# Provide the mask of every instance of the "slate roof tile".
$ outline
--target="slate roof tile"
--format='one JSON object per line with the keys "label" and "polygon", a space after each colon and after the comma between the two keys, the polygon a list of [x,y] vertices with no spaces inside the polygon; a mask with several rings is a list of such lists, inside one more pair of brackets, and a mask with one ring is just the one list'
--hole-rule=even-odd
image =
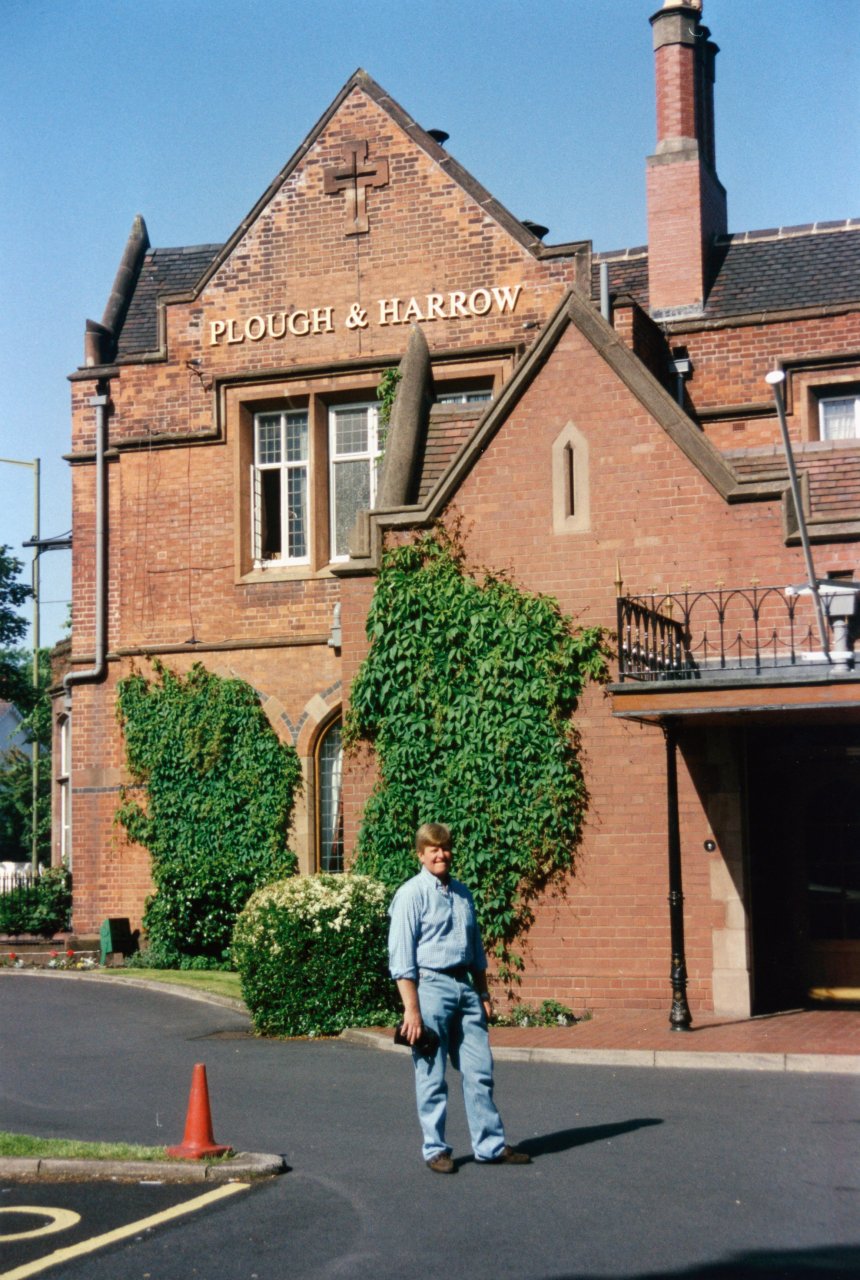
{"label": "slate roof tile", "polygon": [[[718,238],[715,247],[714,278],[705,308],[704,319],[719,319],[734,316],[860,302],[860,223],[856,218],[842,222],[812,224],[802,227],[762,229]],[[592,277],[592,298],[599,299],[599,262],[608,262],[611,293],[632,295],[644,309],[648,308],[647,249],[594,254]]]}
{"label": "slate roof tile", "polygon": [[[854,442],[812,442],[793,449],[798,472],[808,475],[810,516],[812,520],[837,519],[843,521],[860,519],[860,447]],[[787,464],[781,446],[727,451],[725,456],[740,477],[752,482],[779,477],[788,488],[789,481]]]}
{"label": "slate roof tile", "polygon": [[118,358],[156,350],[158,344],[157,321],[157,300],[163,295],[186,292],[194,286],[220,250],[221,245],[204,245],[186,248],[151,249],[145,257],[119,338],[117,353]]}

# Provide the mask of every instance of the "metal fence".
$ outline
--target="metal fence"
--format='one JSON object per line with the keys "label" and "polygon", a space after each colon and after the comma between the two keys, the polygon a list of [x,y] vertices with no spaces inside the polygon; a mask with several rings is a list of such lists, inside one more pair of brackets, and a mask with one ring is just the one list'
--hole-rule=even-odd
{"label": "metal fence", "polygon": [[[809,593],[790,592],[784,587],[754,585],[742,588],[717,587],[713,589],[622,597],[617,600],[617,615],[620,679],[645,681],[721,679],[730,674],[765,674],[773,678],[791,679],[834,664],[834,655],[822,648],[813,599]],[[832,599],[825,594],[822,599],[827,625],[831,626]]]}
{"label": "metal fence", "polygon": [[27,864],[22,864],[15,866],[0,866],[0,896],[23,893],[34,886],[38,878],[38,873],[34,873],[31,866]]}

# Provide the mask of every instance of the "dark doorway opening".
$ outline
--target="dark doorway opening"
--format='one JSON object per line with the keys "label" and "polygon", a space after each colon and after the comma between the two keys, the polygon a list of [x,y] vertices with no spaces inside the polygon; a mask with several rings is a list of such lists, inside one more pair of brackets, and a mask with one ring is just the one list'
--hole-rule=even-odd
{"label": "dark doorway opening", "polygon": [[748,865],[750,890],[753,996],[753,1012],[758,1014],[805,1006],[809,1002],[856,998],[860,993],[860,729],[841,727],[784,726],[778,730],[750,729],[747,736]]}

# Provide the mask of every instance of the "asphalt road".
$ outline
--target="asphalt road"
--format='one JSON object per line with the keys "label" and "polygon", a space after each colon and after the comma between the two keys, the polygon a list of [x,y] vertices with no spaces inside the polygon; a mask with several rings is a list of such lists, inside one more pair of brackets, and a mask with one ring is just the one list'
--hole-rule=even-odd
{"label": "asphalt road", "polygon": [[[165,1143],[181,1140],[192,1065],[206,1063],[216,1139],[240,1149],[284,1154],[291,1172],[43,1273],[50,1280],[268,1280],[431,1276],[549,1280],[600,1277],[776,1277],[860,1275],[860,1082],[852,1076],[627,1069],[498,1063],[496,1092],[510,1138],[533,1153],[531,1167],[478,1167],[470,1156],[455,1074],[449,1135],[460,1165],[456,1177],[433,1176],[422,1164],[408,1057],[334,1042],[268,1042],[249,1037],[240,1014],[170,995],[108,985],[0,973],[0,1128],[55,1136]],[[149,1216],[157,1205],[193,1200],[205,1189],[35,1184],[0,1189],[0,1280],[16,1266],[70,1243]],[[77,1226],[20,1242],[5,1237],[49,1219],[7,1212],[24,1205],[80,1214]]]}

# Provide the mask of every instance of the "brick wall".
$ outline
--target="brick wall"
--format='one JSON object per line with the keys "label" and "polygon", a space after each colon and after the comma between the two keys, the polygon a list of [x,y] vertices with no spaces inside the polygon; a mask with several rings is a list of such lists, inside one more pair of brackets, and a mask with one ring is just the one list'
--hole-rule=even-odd
{"label": "brick wall", "polygon": [[[309,783],[316,736],[347,692],[367,647],[364,626],[374,578],[334,576],[328,567],[248,572],[247,471],[249,421],[242,395],[269,395],[279,405],[311,378],[331,398],[357,385],[371,399],[379,369],[400,359],[410,324],[392,324],[394,303],[430,311],[426,298],[502,286],[522,289],[516,308],[422,320],[432,354],[447,359],[502,346],[510,367],[538,334],[574,277],[573,255],[540,258],[500,223],[480,194],[454,180],[444,158],[417,147],[404,124],[356,86],[293,169],[268,197],[197,297],[172,300],[163,311],[163,355],[73,380],[73,669],[91,664],[94,641],[95,413],[87,401],[103,380],[110,383],[108,673],[104,682],[75,689],[73,720],[75,928],[92,932],[107,915],[128,915],[137,926],[150,882],[146,851],[130,846],[113,820],[124,776],[122,743],[115,717],[116,679],[155,656],[184,672],[194,660],[252,683],[279,735],[297,746]],[[729,506],[674,444],[578,329],[570,327],[464,481],[451,506],[464,515],[473,562],[509,570],[523,587],[552,594],[578,622],[614,628],[616,563],[630,593],[727,583],[800,581],[804,576],[800,550],[785,547],[778,501]],[[590,689],[576,715],[591,801],[575,874],[544,897],[526,942],[525,998],[558,997],[574,1005],[666,1005],[669,967],[664,744],[660,730],[613,718],[605,691]],[[860,314],[761,318],[758,323],[660,327],[630,306],[616,309],[617,330],[657,376],[665,380],[667,346],[687,345],[695,368],[686,392],[710,439],[720,447],[773,446],[778,436],[762,378],[777,360],[809,361],[860,349]],[[738,785],[729,738],[684,734],[680,746],[679,783],[691,1005],[707,1010],[738,981]],[[589,447],[590,526],[586,532],[553,533],[552,445],[571,422]],[[391,180],[368,194],[369,235],[348,236],[346,196],[325,193],[324,171],[343,159],[347,142],[367,138],[370,160],[387,159]],[[376,777],[374,760],[361,751],[347,762],[344,790],[347,858],[354,849],[362,808]],[[686,219],[692,195],[678,166],[664,166],[666,234]],[[312,869],[313,795],[310,786],[298,807],[291,840],[305,870]],[[464,438],[464,419],[452,412],[432,438],[434,479]],[[840,512],[823,465],[813,467],[813,489],[822,509]],[[316,309],[318,332],[289,332],[287,317]],[[334,604],[342,602],[340,653],[327,644]],[[794,434],[808,439],[800,394],[789,404]],[[712,831],[719,847],[709,856],[702,844]]]}

